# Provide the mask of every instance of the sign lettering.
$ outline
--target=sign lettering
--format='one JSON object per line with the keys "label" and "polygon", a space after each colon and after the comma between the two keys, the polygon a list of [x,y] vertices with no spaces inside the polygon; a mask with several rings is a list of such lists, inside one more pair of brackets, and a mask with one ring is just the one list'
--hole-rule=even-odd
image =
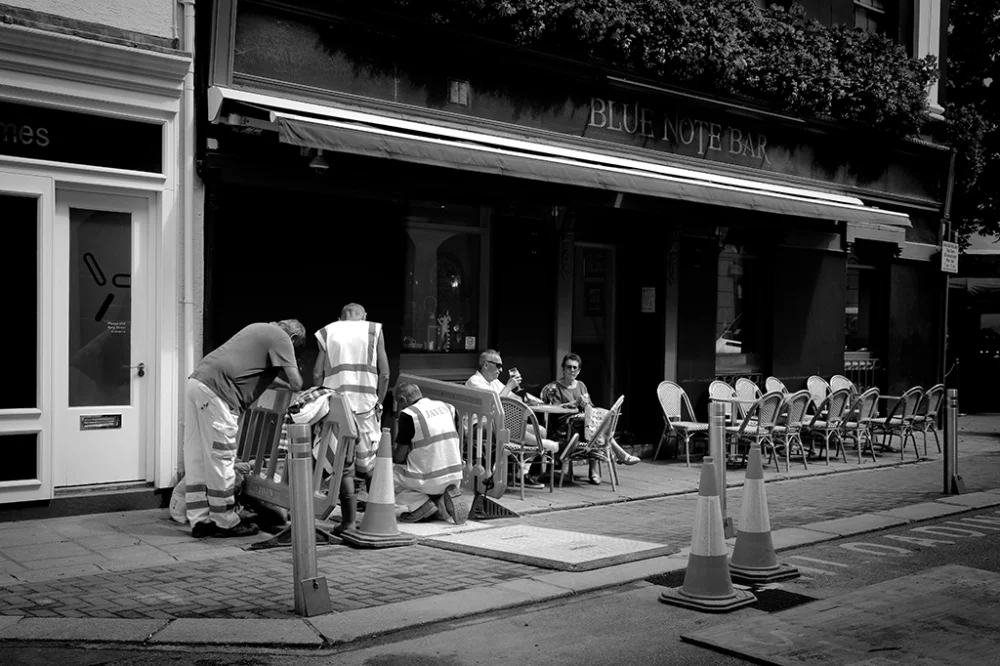
{"label": "sign lettering", "polygon": [[772,164],[767,152],[768,141],[765,134],[752,131],[748,128],[708,121],[664,110],[659,112],[638,104],[620,102],[615,100],[591,97],[588,126],[643,137],[675,145],[692,146],[700,157],[710,152],[727,152],[731,155],[749,158],[767,164]]}

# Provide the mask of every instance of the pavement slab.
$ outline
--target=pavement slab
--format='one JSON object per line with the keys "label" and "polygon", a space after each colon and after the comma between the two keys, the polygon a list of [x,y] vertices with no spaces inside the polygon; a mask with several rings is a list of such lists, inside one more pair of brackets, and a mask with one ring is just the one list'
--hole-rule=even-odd
{"label": "pavement slab", "polygon": [[804,545],[812,544],[834,539],[836,536],[829,533],[810,529],[808,527],[796,527],[773,530],[771,534],[773,545],[776,551],[793,548]]}
{"label": "pavement slab", "polygon": [[148,640],[149,644],[174,644],[225,645],[232,644],[252,646],[267,646],[278,645],[292,647],[319,647],[323,645],[323,638],[301,619],[180,619],[171,621]]}
{"label": "pavement slab", "polygon": [[[917,520],[925,520],[967,511],[968,507],[937,502],[923,502],[908,506],[895,508],[877,512],[876,515],[886,516],[914,521]],[[1000,503],[1000,498],[997,499],[998,503]]]}
{"label": "pavement slab", "polygon": [[604,567],[620,563],[670,554],[676,549],[653,543],[584,533],[520,525],[509,525],[482,532],[477,532],[429,538],[425,543],[430,546],[547,568],[574,571],[581,571]]}

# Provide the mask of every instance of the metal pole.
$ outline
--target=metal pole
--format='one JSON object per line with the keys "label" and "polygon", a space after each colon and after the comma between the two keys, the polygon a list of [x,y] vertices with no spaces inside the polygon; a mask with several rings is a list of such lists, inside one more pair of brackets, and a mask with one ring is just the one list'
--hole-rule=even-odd
{"label": "metal pole", "polygon": [[964,490],[964,483],[957,470],[958,426],[957,422],[958,414],[957,389],[946,389],[946,401],[944,431],[945,448],[943,459],[944,485],[943,494],[961,494]]}
{"label": "metal pole", "polygon": [[726,538],[735,537],[735,530],[732,519],[727,515],[726,496],[726,463],[727,457],[725,449],[725,405],[717,402],[709,402],[709,453],[714,459],[724,529]]}
{"label": "metal pole", "polygon": [[290,456],[287,462],[290,490],[291,529],[294,593],[294,610],[297,615],[309,616],[330,611],[330,600],[325,578],[317,578],[316,531],[313,502],[312,473],[312,447],[311,426],[301,424],[292,424],[287,426]]}
{"label": "metal pole", "polygon": [[[954,188],[957,151],[953,148],[949,157],[948,177],[946,184],[945,198],[940,232],[941,236],[940,241],[951,241],[952,233],[950,217]],[[947,368],[948,326],[949,307],[950,275],[944,272],[943,316],[941,327],[941,383],[946,383]],[[939,243],[943,253],[943,245]]]}

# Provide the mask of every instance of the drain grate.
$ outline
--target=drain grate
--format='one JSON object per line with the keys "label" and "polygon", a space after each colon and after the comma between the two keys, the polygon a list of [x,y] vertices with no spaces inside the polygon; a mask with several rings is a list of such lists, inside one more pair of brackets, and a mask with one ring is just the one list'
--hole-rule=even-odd
{"label": "drain grate", "polygon": [[[792,592],[777,588],[752,589],[757,601],[752,607],[759,610],[771,613],[781,611],[813,601],[818,598]],[[685,570],[653,575],[643,580],[651,584],[671,588],[676,588],[682,586],[684,582]]]}

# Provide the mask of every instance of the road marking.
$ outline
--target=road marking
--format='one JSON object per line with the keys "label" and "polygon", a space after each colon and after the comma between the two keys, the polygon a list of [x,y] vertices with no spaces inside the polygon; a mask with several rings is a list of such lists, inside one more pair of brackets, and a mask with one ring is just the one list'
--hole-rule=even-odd
{"label": "road marking", "polygon": [[840,547],[853,552],[858,552],[877,555],[908,556],[912,554],[912,550],[897,547],[865,542],[852,542],[850,543],[840,544]]}
{"label": "road marking", "polygon": [[963,528],[949,527],[945,525],[933,525],[913,528],[910,531],[949,537],[961,537],[961,538],[986,536],[985,533]]}
{"label": "road marking", "polygon": [[850,568],[850,565],[826,560],[823,559],[797,555],[795,556],[790,556],[790,559],[804,560],[843,568]]}
{"label": "road marking", "polygon": [[947,524],[959,525],[992,531],[1000,532],[1000,527],[994,526],[990,526],[994,523],[1000,523],[1000,521],[994,521],[996,520],[987,518],[986,521],[991,521],[986,524],[982,524],[982,522],[974,518],[962,518],[963,522],[951,521]]}
{"label": "road marking", "polygon": [[831,576],[836,575],[834,572],[832,572],[802,565],[797,565],[796,568],[801,572]]}

